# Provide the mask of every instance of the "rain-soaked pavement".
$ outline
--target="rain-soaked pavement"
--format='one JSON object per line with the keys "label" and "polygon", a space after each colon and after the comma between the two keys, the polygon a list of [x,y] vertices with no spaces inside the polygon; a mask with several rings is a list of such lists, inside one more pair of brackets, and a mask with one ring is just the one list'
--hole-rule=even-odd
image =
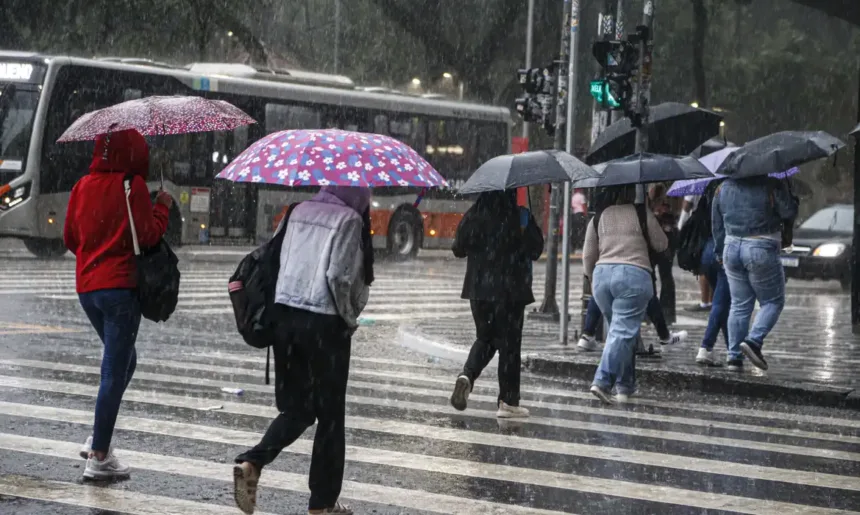
{"label": "rain-soaked pavement", "polygon": [[[379,264],[365,326],[354,337],[347,413],[347,462],[343,498],[360,513],[393,514],[450,513],[467,515],[491,513],[670,514],[678,513],[825,514],[860,512],[860,412],[652,389],[642,384],[642,394],[630,406],[601,407],[586,391],[585,383],[565,383],[523,375],[523,403],[533,411],[527,422],[502,424],[495,419],[495,381],[491,370],[478,382],[466,413],[455,412],[447,403],[458,364],[430,359],[398,345],[398,328],[405,323],[468,314],[468,304],[458,299],[462,263],[421,261],[409,264]],[[76,453],[89,432],[98,380],[100,348],[75,299],[72,261],[0,260],[0,514],[145,514],[238,513],[231,501],[231,458],[258,440],[274,413],[271,387],[263,384],[264,353],[245,346],[234,332],[225,285],[233,264],[187,263],[178,313],[165,325],[144,324],[138,343],[138,369],[126,395],[115,437],[117,452],[133,469],[130,481],[96,486],[80,481],[84,463]],[[264,472],[258,513],[304,513],[312,429]],[[809,284],[810,296],[847,300],[839,292]],[[221,393],[222,386],[243,388],[243,396]],[[685,281],[680,289],[694,292],[693,282]],[[804,285],[791,285],[802,298]]]}

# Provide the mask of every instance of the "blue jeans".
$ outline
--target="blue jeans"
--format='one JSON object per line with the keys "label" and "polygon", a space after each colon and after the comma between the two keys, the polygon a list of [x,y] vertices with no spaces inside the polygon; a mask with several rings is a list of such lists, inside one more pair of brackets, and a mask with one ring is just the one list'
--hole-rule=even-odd
{"label": "blue jeans", "polygon": [[[724,263],[731,296],[731,307],[728,321],[730,349],[738,349],[740,344],[745,341],[761,347],[765,338],[777,322],[785,303],[785,279],[784,272],[779,256],[781,243],[769,239],[759,238],[743,238],[727,237],[724,252]],[[757,299],[761,307],[750,329],[750,319]]]}
{"label": "blue jeans", "polygon": [[614,386],[619,394],[632,394],[635,389],[635,351],[638,333],[648,304],[654,293],[652,277],[647,270],[631,265],[615,264],[602,264],[595,268],[593,280],[594,297],[601,311],[609,322],[609,332],[600,362],[592,384],[608,391]]}
{"label": "blue jeans", "polygon": [[701,272],[706,278],[713,292],[713,303],[710,312],[707,327],[705,331],[701,346],[709,350],[713,349],[717,340],[720,330],[722,330],[728,350],[728,360],[743,359],[739,347],[732,348],[729,344],[728,331],[728,320],[731,303],[731,299],[727,277],[722,265],[716,259],[714,242],[712,238],[706,245],[702,253]]}
{"label": "blue jeans", "polygon": [[136,365],[135,343],[141,318],[140,306],[136,291],[127,289],[108,289],[79,294],[79,300],[86,314],[104,345],[99,392],[96,402],[92,450],[108,453],[123,394],[133,375]]}
{"label": "blue jeans", "polygon": [[[667,323],[663,314],[661,305],[657,296],[652,296],[647,307],[646,314],[654,326],[659,338],[663,340],[668,340],[671,335]],[[600,309],[593,295],[587,306],[585,325],[582,331],[583,335],[591,336],[595,336],[602,316]]]}

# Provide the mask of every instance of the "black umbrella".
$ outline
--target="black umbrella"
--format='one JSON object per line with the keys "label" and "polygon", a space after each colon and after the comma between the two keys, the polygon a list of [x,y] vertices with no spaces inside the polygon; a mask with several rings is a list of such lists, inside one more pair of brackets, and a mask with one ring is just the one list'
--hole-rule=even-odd
{"label": "black umbrella", "polygon": [[860,135],[860,124],[858,124],[849,134],[849,135],[856,136]]}
{"label": "black umbrella", "polygon": [[551,150],[547,151],[536,151],[495,157],[479,167],[459,190],[460,194],[468,194],[509,189],[535,185],[573,181],[597,176],[598,172],[575,157],[563,151]]}
{"label": "black umbrella", "polygon": [[828,157],[844,146],[844,142],[823,131],[785,131],[772,134],[749,142],[727,157],[715,173],[737,178],[763,176],[778,171],[787,170],[818,159]]}
{"label": "black umbrella", "polygon": [[602,187],[650,183],[714,177],[712,173],[695,158],[687,156],[674,156],[657,154],[643,153],[629,156],[596,165],[594,168],[601,173],[599,177],[586,179],[576,182],[573,187]]}
{"label": "black umbrella", "polygon": [[737,145],[724,138],[719,137],[715,137],[708,140],[690,154],[693,157],[699,159],[720,150],[729,147],[736,147]]}
{"label": "black umbrella", "polygon": [[[646,128],[648,135],[648,151],[657,154],[688,155],[709,139],[719,134],[719,125],[724,117],[714,112],[679,103],[670,102],[653,106],[650,110],[650,121]],[[635,130],[629,118],[625,118],[612,124],[597,137],[585,161],[589,164],[594,164],[620,158],[635,153]]]}

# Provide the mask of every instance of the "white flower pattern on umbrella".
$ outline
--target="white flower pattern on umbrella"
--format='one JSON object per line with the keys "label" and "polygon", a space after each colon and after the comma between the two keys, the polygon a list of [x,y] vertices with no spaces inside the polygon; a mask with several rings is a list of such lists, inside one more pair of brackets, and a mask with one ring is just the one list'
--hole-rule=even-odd
{"label": "white flower pattern on umbrella", "polygon": [[322,185],[339,184],[363,187],[405,186],[428,187],[447,186],[445,180],[416,152],[405,144],[391,137],[379,135],[369,135],[332,129],[311,131],[303,130],[291,130],[274,133],[251,145],[218,174],[218,178],[225,178],[241,182],[260,182],[285,185],[291,183],[295,185]]}

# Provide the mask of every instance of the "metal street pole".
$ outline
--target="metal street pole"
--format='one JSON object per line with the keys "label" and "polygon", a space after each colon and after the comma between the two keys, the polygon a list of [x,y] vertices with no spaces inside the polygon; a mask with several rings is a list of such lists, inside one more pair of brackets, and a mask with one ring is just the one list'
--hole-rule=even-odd
{"label": "metal street pole", "polygon": [[337,74],[339,70],[339,48],[341,21],[341,0],[334,0],[335,8],[335,26],[334,49],[334,74]]}
{"label": "metal street pole", "polygon": [[[625,0],[617,0],[615,23],[615,40],[621,40],[625,38],[624,30],[624,16]],[[620,111],[611,111],[609,123],[614,123],[623,118],[623,113]]]}
{"label": "metal street pole", "polygon": [[[603,8],[598,20],[598,39],[611,39],[616,32],[615,16],[612,11],[613,7],[612,0],[604,0]],[[610,118],[609,112],[601,108],[595,100],[592,109],[592,126],[591,141],[592,145],[609,124]],[[592,297],[591,282],[583,275],[582,284],[582,289],[580,319],[580,330],[584,329],[586,325],[587,311],[588,305]],[[601,323],[594,336],[600,340],[603,332]],[[600,65],[596,63],[597,77],[602,76],[603,70]],[[589,203],[589,212],[594,204],[594,196],[592,193]],[[615,7],[621,6],[623,0],[619,0]],[[622,15],[617,12],[618,17]]]}
{"label": "metal street pole", "polygon": [[[534,314],[540,317],[549,317],[554,318],[559,315],[559,308],[555,297],[558,266],[558,235],[559,213],[563,199],[561,189],[565,186],[561,184],[552,184],[551,189],[551,200],[548,233],[549,241],[547,251],[546,279],[543,303]],[[566,106],[568,91],[568,68],[571,34],[570,28],[572,0],[563,0],[563,7],[561,48],[559,60],[556,64],[557,79],[555,84],[556,94],[556,118],[554,140],[554,149],[558,150],[563,147],[565,135],[564,130],[567,113]]]}
{"label": "metal street pole", "polygon": [[[852,334],[860,334],[860,210],[855,209],[854,225],[851,268],[852,279],[851,296],[851,310]],[[855,139],[854,152],[854,206],[860,205],[860,135]],[[860,103],[858,103],[858,110],[857,119],[860,124]],[[860,99],[860,86],[858,86],[858,99]]]}
{"label": "metal street pole", "polygon": [[[533,43],[534,8],[535,0],[529,0],[528,7],[527,29],[526,38],[526,49],[525,68],[530,69],[532,65]],[[529,122],[523,122],[522,137],[527,139],[529,136]]]}
{"label": "metal street pole", "polygon": [[[569,94],[567,100],[565,142],[565,148],[568,153],[573,153],[573,142],[575,134],[575,108],[578,97],[578,55],[580,4],[580,0],[572,0],[571,13],[569,28],[569,39],[568,86]],[[562,248],[562,305],[560,322],[560,342],[564,345],[568,344],[570,276],[570,233],[571,183],[564,183],[563,225]]]}
{"label": "metal street pole", "polygon": [[651,32],[653,21],[656,0],[646,0],[644,6],[642,24],[647,30],[647,39],[643,38],[639,43],[639,52],[640,58],[638,78],[633,97],[636,103],[636,112],[641,116],[641,122],[637,128],[635,152],[646,152],[648,148],[648,140],[646,127],[649,121],[651,86],[653,39]]}

